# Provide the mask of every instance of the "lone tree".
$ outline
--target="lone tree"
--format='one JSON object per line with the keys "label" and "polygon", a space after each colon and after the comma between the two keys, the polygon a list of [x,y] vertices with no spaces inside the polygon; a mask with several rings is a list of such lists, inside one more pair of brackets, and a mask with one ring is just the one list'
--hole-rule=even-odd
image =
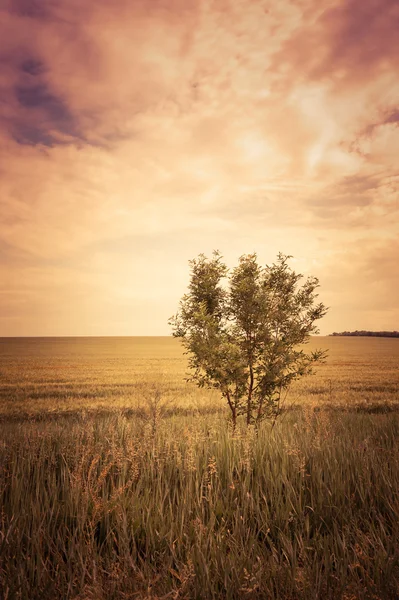
{"label": "lone tree", "polygon": [[312,372],[312,364],[325,359],[325,352],[321,350],[306,352],[300,346],[309,341],[310,335],[318,332],[315,322],[324,316],[327,310],[324,304],[317,302],[318,279],[310,276],[300,285],[303,276],[294,272],[288,265],[289,256],[279,253],[276,263],[263,267],[258,264],[256,254],[249,254],[241,257],[237,266],[230,272],[222,260],[220,253],[215,251],[211,260],[202,254],[190,261],[191,275],[188,293],[182,297],[177,314],[170,319],[174,337],[181,338],[187,353],[192,374],[189,379],[201,387],[216,388],[227,401],[234,429],[239,415],[245,415],[247,425],[258,424],[264,418],[277,416],[281,409],[282,394],[295,379]]}

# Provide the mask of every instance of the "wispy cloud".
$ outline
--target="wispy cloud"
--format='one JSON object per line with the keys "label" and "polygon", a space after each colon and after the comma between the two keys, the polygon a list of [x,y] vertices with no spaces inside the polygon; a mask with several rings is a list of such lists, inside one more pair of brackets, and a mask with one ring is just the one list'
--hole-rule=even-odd
{"label": "wispy cloud", "polygon": [[[0,204],[0,279],[0,334],[168,333],[166,322],[187,282],[187,260],[199,252],[220,248],[230,263],[243,253],[257,250],[262,261],[273,260],[278,249],[294,255],[300,270],[318,275],[333,309],[322,330],[351,328],[355,309],[359,328],[397,327],[399,308],[395,292],[392,262],[398,258],[398,158],[399,154],[398,7],[396,0],[300,1],[295,2],[179,0],[134,1],[19,0],[0,3]],[[366,272],[380,284],[370,285],[367,302],[359,294]]]}

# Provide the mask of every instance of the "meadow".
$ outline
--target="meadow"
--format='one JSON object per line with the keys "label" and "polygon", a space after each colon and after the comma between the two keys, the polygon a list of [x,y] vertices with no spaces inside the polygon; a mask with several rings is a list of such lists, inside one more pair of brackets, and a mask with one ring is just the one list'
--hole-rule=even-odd
{"label": "meadow", "polygon": [[185,383],[186,363],[179,342],[170,338],[86,338],[0,339],[0,597],[6,599],[46,600],[63,599],[253,599],[398,599],[399,591],[399,340],[378,338],[319,338],[311,339],[312,347],[329,348],[329,358],[314,375],[295,383],[287,398],[287,409],[273,427],[266,421],[257,433],[241,424],[234,433],[229,426],[227,409],[216,393]]}

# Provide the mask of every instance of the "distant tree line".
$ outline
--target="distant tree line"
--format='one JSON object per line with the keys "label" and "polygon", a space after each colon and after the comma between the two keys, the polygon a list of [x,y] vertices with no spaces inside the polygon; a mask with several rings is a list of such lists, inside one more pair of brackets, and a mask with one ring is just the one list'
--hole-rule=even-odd
{"label": "distant tree line", "polygon": [[348,331],[340,332],[335,332],[329,335],[334,336],[353,336],[382,337],[399,338],[399,331],[373,331],[361,330],[357,330],[352,332]]}

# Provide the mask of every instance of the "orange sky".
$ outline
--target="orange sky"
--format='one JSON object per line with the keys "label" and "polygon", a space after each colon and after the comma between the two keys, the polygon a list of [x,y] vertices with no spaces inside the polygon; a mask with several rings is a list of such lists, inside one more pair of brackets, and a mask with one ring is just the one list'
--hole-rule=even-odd
{"label": "orange sky", "polygon": [[0,0],[0,335],[169,335],[168,322],[188,284],[188,259],[217,247],[232,267],[241,254],[256,251],[262,263],[273,262],[279,250],[295,257],[291,264],[298,271],[320,277],[320,297],[331,309],[321,324],[322,334],[345,329],[399,329],[399,173],[399,1],[393,0]]}

